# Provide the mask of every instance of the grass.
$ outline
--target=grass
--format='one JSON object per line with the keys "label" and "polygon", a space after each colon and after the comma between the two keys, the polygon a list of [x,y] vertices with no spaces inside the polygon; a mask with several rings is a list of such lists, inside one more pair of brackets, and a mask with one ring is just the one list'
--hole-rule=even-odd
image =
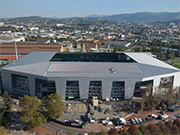
{"label": "grass", "polygon": [[173,61],[180,61],[180,57],[176,57],[171,60]]}
{"label": "grass", "polygon": [[172,65],[180,69],[180,63],[172,63]]}

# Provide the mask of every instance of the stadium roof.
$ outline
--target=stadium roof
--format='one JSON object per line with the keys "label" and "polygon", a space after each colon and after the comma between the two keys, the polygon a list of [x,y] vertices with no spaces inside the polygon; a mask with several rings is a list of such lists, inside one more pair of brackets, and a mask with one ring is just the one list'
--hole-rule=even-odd
{"label": "stadium roof", "polygon": [[[180,72],[180,70],[159,60],[148,55],[144,53],[122,53],[112,54],[113,56],[113,60],[115,60],[114,57],[115,56],[119,54],[123,56],[124,55],[125,55],[130,58],[131,61],[125,62],[120,61],[110,62],[104,62],[105,57],[102,59],[98,59],[100,60],[104,60],[101,62],[83,61],[82,62],[78,61],[68,61],[68,59],[67,59],[63,61],[58,60],[56,61],[52,61],[52,60],[57,53],[53,52],[33,52],[15,61],[0,69],[5,70],[18,72],[37,75],[47,77],[73,77],[77,76],[92,77],[96,74],[98,74],[98,77],[135,77],[142,78],[164,74],[174,73],[176,72]],[[85,53],[79,53],[79,55],[87,56],[87,54]],[[64,53],[66,57],[68,57],[67,53]],[[98,55],[97,52],[96,54],[90,53],[93,55]],[[106,56],[109,57],[108,53]],[[99,56],[103,55],[101,54],[99,55]]]}

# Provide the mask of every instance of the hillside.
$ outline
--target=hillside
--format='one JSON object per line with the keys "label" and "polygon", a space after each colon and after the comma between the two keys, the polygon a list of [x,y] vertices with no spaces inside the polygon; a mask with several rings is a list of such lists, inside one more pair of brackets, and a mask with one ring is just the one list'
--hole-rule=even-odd
{"label": "hillside", "polygon": [[101,16],[95,15],[91,17],[100,18],[98,17],[105,19],[119,21],[125,21],[123,20],[134,22],[150,22],[148,23],[155,22],[159,21],[164,22],[176,20],[179,20],[180,23],[180,12],[176,12],[172,13],[166,12],[157,13],[149,12],[138,12],[140,13],[126,14],[121,14],[106,16]]}

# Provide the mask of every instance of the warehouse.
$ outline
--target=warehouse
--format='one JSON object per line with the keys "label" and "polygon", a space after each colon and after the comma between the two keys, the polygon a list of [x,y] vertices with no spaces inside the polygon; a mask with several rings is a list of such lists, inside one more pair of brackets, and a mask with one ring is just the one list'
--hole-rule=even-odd
{"label": "warehouse", "polygon": [[123,100],[124,99],[131,99],[135,96],[141,96],[147,86],[151,86],[152,92],[156,92],[159,88],[162,90],[166,89],[167,84],[172,84],[174,88],[180,87],[180,70],[157,59],[145,53],[133,53],[129,52],[125,53],[75,53],[37,52],[33,52],[5,66],[0,69],[0,73],[2,82],[3,89],[15,96],[21,96],[25,95],[36,96],[40,98],[49,94],[57,92],[62,95],[63,99],[87,99],[91,98],[95,96],[102,99],[118,98]]}

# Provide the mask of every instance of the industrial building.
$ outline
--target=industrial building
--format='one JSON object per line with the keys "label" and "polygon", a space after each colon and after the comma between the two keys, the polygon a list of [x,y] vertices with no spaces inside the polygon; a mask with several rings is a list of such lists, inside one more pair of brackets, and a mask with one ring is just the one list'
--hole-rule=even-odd
{"label": "industrial building", "polygon": [[135,96],[141,96],[147,86],[151,86],[152,92],[156,92],[159,88],[163,91],[168,83],[172,84],[174,88],[180,87],[180,70],[157,59],[145,53],[133,53],[129,52],[121,53],[83,53],[39,52],[33,52],[5,66],[0,69],[0,79],[2,82],[2,86],[5,91],[7,91],[15,96],[21,96],[25,95],[36,96],[40,98],[49,94],[57,92],[57,93],[61,94],[64,99],[87,99],[91,98],[95,96],[101,99],[108,99],[112,98],[125,99],[131,99]]}
{"label": "industrial building", "polygon": [[[57,43],[56,44],[54,43],[50,44],[52,43],[29,43],[21,42],[17,42],[16,44],[18,56],[16,57],[20,58],[32,52],[47,52],[45,51],[50,52],[60,52],[62,49],[63,44]],[[0,43],[0,59],[12,60],[16,60],[15,47],[15,42],[11,42],[13,43]]]}

